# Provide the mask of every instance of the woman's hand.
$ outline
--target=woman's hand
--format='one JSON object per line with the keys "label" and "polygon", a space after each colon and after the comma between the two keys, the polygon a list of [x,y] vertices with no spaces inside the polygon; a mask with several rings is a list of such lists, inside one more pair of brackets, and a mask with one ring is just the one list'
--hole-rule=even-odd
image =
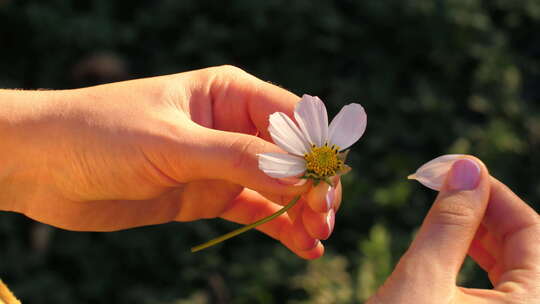
{"label": "woman's hand", "polygon": [[[490,176],[484,165],[478,159],[470,158],[456,161],[453,165],[445,184],[409,249],[403,256],[392,274],[381,288],[367,303],[373,304],[386,303],[449,303],[463,304],[470,303],[537,303],[540,298],[540,220],[538,214],[504,185]],[[464,259],[468,253],[487,273],[494,288],[489,290],[464,288],[456,286],[456,280]]]}
{"label": "woman's hand", "polygon": [[336,189],[330,189],[323,183],[312,189],[310,183],[295,185],[299,180],[275,180],[258,169],[257,153],[282,151],[271,142],[268,130],[268,116],[277,111],[292,114],[299,97],[283,89],[260,80],[235,67],[223,66],[178,74],[116,83],[87,88],[61,91],[0,91],[0,158],[5,165],[0,169],[0,209],[21,212],[34,219],[65,229],[87,231],[109,231],[173,221],[187,221],[219,217],[245,225],[276,211],[297,195],[303,194],[301,201],[287,214],[257,228],[283,243],[302,258],[317,258],[323,254],[323,247],[319,240],[328,238],[332,232],[335,215],[341,199],[341,187],[338,179]]}

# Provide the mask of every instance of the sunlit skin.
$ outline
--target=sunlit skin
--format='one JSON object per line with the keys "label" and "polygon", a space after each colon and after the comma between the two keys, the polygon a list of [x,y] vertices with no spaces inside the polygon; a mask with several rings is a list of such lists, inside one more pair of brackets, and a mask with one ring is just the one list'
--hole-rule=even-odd
{"label": "sunlit skin", "polygon": [[[268,131],[268,116],[275,112],[285,112],[291,117],[299,97],[233,67],[218,67],[178,74],[65,91],[0,91],[0,210],[21,212],[32,218],[61,228],[84,231],[111,231],[146,225],[219,217],[245,225],[273,213],[300,193],[303,198],[289,213],[257,228],[284,244],[299,256],[308,259],[320,257],[325,249],[319,240],[330,237],[341,200],[341,188],[338,177],[331,178],[337,188],[329,190],[327,183],[294,185],[298,180],[279,181],[258,170],[257,153],[284,152],[271,143]],[[536,303],[540,296],[540,222],[539,215],[501,183],[490,176],[484,165],[476,159],[481,168],[479,183],[473,191],[454,191],[444,186],[410,247],[386,282],[367,303]],[[457,275],[467,253],[485,270],[494,286],[492,290],[465,289],[456,285]],[[327,205],[325,197],[332,192],[333,200]]]}
{"label": "sunlit skin", "polygon": [[[367,304],[402,303],[429,304],[433,303],[456,304],[483,303],[489,304],[502,303],[539,303],[540,295],[540,220],[539,215],[502,183],[490,176],[485,166],[476,159],[481,168],[480,182],[475,190],[461,191],[452,191],[446,183],[429,212],[410,247],[401,259],[392,274]],[[466,254],[486,271],[494,289],[473,289],[456,286],[457,277]]]}
{"label": "sunlit skin", "polygon": [[289,213],[257,228],[281,242],[299,256],[308,259],[319,258],[325,249],[319,240],[329,238],[333,228],[334,215],[341,203],[341,186],[338,178],[333,179],[336,185],[329,209],[326,203],[327,186],[321,184],[313,189],[311,182],[298,186],[294,180],[279,181],[258,170],[256,154],[266,152],[284,152],[272,143],[268,131],[268,116],[275,112],[284,112],[291,117],[299,97],[285,90],[258,79],[235,67],[224,66],[165,76],[121,82],[81,89],[54,91],[24,91],[0,90],[0,160],[0,210],[19,212],[39,221],[69,230],[90,231],[109,231],[176,221],[192,221],[200,219],[221,218],[238,223],[247,224],[275,212],[299,193],[304,196]]}

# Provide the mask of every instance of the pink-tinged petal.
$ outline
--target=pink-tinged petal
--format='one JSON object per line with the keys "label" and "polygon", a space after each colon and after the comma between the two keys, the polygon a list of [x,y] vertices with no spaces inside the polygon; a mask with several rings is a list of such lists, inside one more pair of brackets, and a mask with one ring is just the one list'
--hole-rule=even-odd
{"label": "pink-tinged petal", "polygon": [[446,177],[454,162],[464,157],[464,155],[460,154],[450,154],[438,157],[426,163],[419,168],[415,173],[408,176],[408,179],[412,179],[416,180],[425,186],[431,189],[438,191],[441,189]]}
{"label": "pink-tinged petal", "polygon": [[367,122],[367,116],[364,109],[360,104],[353,103],[343,107],[341,110],[332,121],[329,127],[329,143],[336,145],[342,150],[346,149],[356,142],[363,134],[366,128]]}
{"label": "pink-tinged petal", "polygon": [[282,178],[296,176],[300,175],[305,172],[306,168],[304,159],[296,156],[283,153],[264,153],[258,154],[259,162],[259,169],[266,173],[268,175],[275,178]]}
{"label": "pink-tinged petal", "polygon": [[308,152],[310,147],[302,132],[294,122],[285,114],[280,112],[276,112],[269,116],[269,132],[273,140],[279,147],[288,152],[295,155],[301,156]]}
{"label": "pink-tinged petal", "polygon": [[328,139],[328,115],[324,104],[320,98],[304,94],[301,101],[297,105],[295,109],[294,116],[304,135],[310,144],[314,144],[317,146],[322,146]]}

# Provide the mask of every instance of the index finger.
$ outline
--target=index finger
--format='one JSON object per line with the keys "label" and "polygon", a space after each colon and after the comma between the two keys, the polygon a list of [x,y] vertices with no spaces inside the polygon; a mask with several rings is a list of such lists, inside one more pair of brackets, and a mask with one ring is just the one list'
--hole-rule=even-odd
{"label": "index finger", "polygon": [[293,119],[294,108],[299,101],[300,97],[284,89],[260,79],[234,66],[221,66],[201,70],[202,74],[208,78],[210,85],[208,89],[212,104],[213,114],[213,128],[227,131],[249,133],[258,132],[260,137],[266,140],[271,141],[270,135],[268,131],[268,119],[270,115],[276,112],[282,112]]}
{"label": "index finger", "polygon": [[485,213],[484,224],[489,231],[502,242],[503,252],[502,251],[504,270],[510,274],[506,276],[501,275],[501,282],[512,280],[512,273],[509,271],[515,269],[540,271],[540,219],[538,214],[507,187],[495,178],[491,177],[491,190],[489,203]]}

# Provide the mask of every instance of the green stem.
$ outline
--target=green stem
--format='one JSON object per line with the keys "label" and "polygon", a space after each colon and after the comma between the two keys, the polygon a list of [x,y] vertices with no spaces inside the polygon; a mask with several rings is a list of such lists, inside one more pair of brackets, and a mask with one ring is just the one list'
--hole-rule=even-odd
{"label": "green stem", "polygon": [[294,206],[300,198],[300,196],[295,196],[288,204],[278,211],[271,215],[257,221],[251,224],[247,225],[216,238],[202,244],[195,246],[191,248],[191,252],[196,252],[215,245],[233,237],[270,221],[284,213]]}

